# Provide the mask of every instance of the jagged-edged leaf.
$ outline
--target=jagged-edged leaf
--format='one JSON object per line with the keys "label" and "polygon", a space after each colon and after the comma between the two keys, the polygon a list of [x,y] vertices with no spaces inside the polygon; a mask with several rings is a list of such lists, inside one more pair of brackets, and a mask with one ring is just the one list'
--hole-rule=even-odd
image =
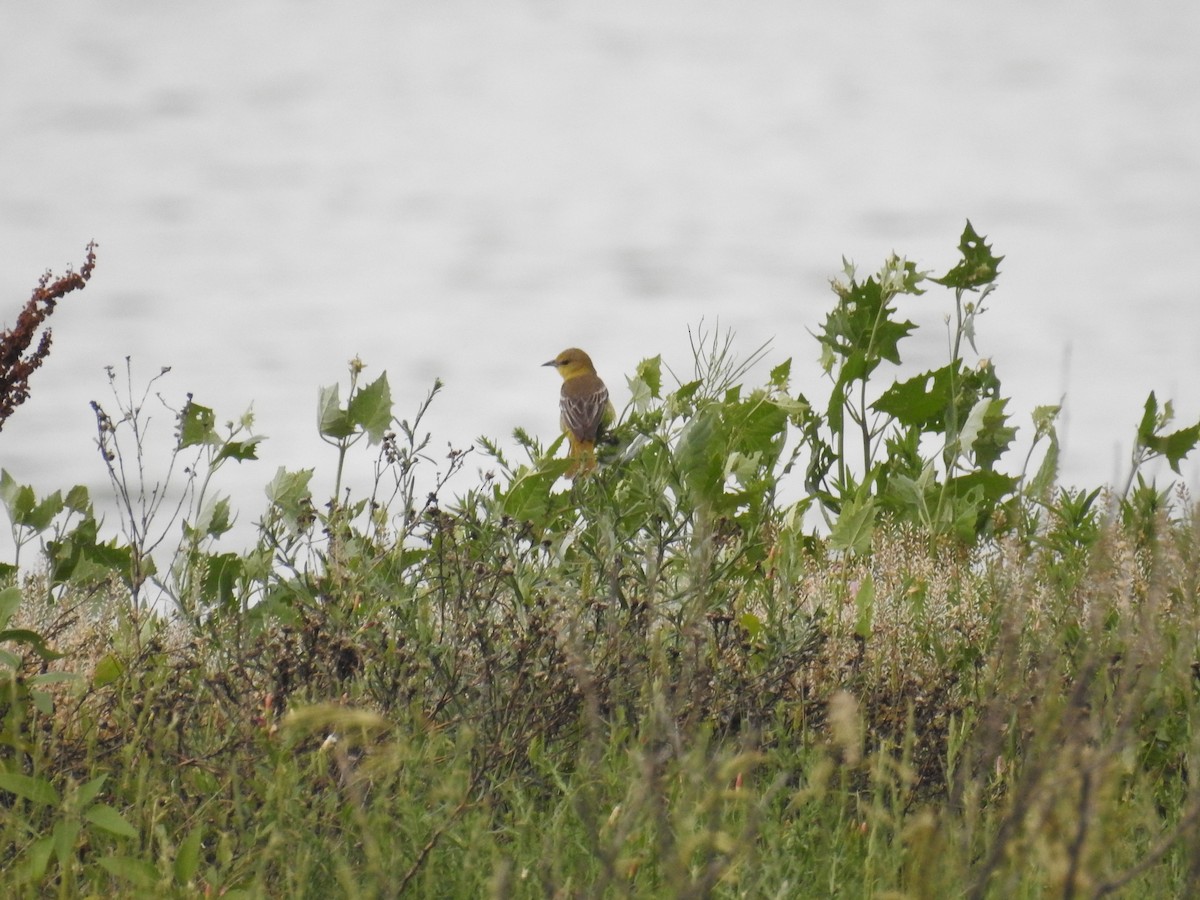
{"label": "jagged-edged leaf", "polygon": [[1004,256],[994,256],[990,245],[986,243],[986,238],[977,234],[968,219],[960,240],[959,249],[962,258],[952,269],[943,276],[931,280],[948,287],[963,289],[975,289],[993,282],[998,274],[998,267]]}
{"label": "jagged-edged leaf", "polygon": [[226,459],[232,459],[236,461],[257,460],[257,447],[266,438],[255,436],[242,441],[225,441],[215,458],[214,463]]}
{"label": "jagged-edged leaf", "polygon": [[347,412],[351,423],[367,433],[369,444],[379,444],[392,423],[392,398],[386,372],[384,372],[373,382],[365,387],[356,390],[350,400]]}
{"label": "jagged-edged leaf", "polygon": [[213,410],[194,402],[189,399],[179,416],[178,424],[179,428],[178,445],[180,449],[192,446],[214,443],[218,441],[215,429],[216,416]]}
{"label": "jagged-edged leaf", "polygon": [[870,549],[876,517],[876,500],[863,487],[858,494],[844,503],[841,514],[831,529],[829,544],[832,549],[852,552],[856,555],[863,555]]}
{"label": "jagged-edged leaf", "polygon": [[949,364],[939,369],[922,373],[907,380],[893,384],[873,405],[873,409],[891,416],[903,425],[917,428],[923,431],[941,430],[944,426],[946,412],[950,404],[953,385],[954,366]]}

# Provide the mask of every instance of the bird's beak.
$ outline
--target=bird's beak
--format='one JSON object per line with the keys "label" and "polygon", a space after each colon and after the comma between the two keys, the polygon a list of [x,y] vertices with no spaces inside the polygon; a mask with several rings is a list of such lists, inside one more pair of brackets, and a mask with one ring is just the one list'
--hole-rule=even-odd
{"label": "bird's beak", "polygon": [[540,365],[544,366],[542,367],[549,366],[557,366],[557,359],[553,359]]}

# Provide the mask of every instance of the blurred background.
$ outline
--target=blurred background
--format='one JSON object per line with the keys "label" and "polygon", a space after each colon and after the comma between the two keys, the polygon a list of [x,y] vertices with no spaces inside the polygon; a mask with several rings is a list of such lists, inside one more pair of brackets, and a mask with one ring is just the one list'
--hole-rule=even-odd
{"label": "blurred background", "polygon": [[[952,265],[966,218],[1007,258],[978,335],[978,352],[995,360],[1023,439],[1033,406],[1065,400],[1063,481],[1083,486],[1124,479],[1131,439],[1148,391],[1175,400],[1182,426],[1200,415],[1200,5],[1188,0],[971,5],[944,0],[761,0],[755,3],[538,0],[320,3],[291,0],[219,0],[187,5],[125,0],[72,4],[47,0],[0,11],[0,322],[11,325],[42,271],[81,265],[89,239],[101,245],[92,285],[64,301],[53,318],[54,352],[32,380],[32,396],[0,432],[0,466],[41,493],[80,482],[107,492],[89,400],[113,406],[104,367],[132,358],[135,389],[170,365],[158,388],[177,406],[188,391],[225,421],[254,406],[263,459],[224,470],[216,486],[252,521],[276,467],[319,467],[314,486],[331,485],[336,456],[315,437],[316,390],[345,378],[348,359],[361,357],[369,380],[387,370],[400,416],[412,414],[437,376],[446,386],[427,418],[436,457],[486,434],[509,448],[517,425],[549,441],[557,434],[557,377],[539,365],[570,344],[588,348],[621,407],[636,362],[659,353],[682,376],[689,372],[688,328],[733,329],[741,353],[773,341],[762,370],[792,356],[796,389],[826,399],[812,336],[833,301],[828,284],[847,256],[868,274],[893,250],[939,275]],[[944,363],[952,294],[938,288],[901,306],[922,328],[908,343],[905,374]],[[163,410],[152,426],[165,449],[174,423]],[[482,456],[456,484],[472,487]]]}

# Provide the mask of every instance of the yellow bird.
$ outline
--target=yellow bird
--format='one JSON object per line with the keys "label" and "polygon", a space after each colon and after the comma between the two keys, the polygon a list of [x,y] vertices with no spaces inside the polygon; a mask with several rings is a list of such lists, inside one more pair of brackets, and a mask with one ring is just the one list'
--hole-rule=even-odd
{"label": "yellow bird", "polygon": [[566,473],[569,478],[588,474],[596,465],[594,448],[601,430],[615,420],[615,410],[604,382],[600,379],[588,354],[577,348],[569,348],[542,365],[555,367],[563,378],[560,396],[560,427],[568,438],[571,456],[574,461]]}

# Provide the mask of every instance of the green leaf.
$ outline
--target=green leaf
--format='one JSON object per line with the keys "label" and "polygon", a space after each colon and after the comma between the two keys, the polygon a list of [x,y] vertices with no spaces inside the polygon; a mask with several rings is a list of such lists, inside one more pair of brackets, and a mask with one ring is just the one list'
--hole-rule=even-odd
{"label": "green leaf", "polygon": [[392,399],[385,371],[373,383],[356,391],[350,400],[347,412],[350,420],[353,424],[367,433],[369,444],[379,444],[392,423]]}
{"label": "green leaf", "polygon": [[215,432],[215,414],[212,409],[193,402],[190,398],[179,415],[178,424],[179,428],[178,447],[182,449],[192,446],[216,443],[219,439]]}
{"label": "green leaf", "polygon": [[279,511],[287,523],[295,530],[301,530],[312,521],[314,514],[309,483],[314,473],[314,469],[306,469],[295,472],[288,472],[283,466],[277,470],[276,475],[266,488],[266,494],[269,500]]}
{"label": "green leaf", "polygon": [[90,823],[103,830],[118,837],[129,838],[136,838],[138,834],[137,830],[113,807],[106,804],[96,804],[85,810],[82,817]]}
{"label": "green leaf", "polygon": [[694,502],[715,504],[724,494],[725,441],[719,431],[720,421],[719,406],[709,405],[701,409],[687,424],[680,435],[676,452],[676,462]]}
{"label": "green leaf", "polygon": [[20,605],[22,598],[21,590],[15,586],[11,586],[0,590],[0,629],[2,629],[16,612]]}
{"label": "green leaf", "polygon": [[545,527],[552,503],[552,487],[564,475],[573,463],[568,459],[549,459],[538,469],[524,468],[520,469],[501,498],[501,510],[519,522],[531,521],[540,527]]}
{"label": "green leaf", "polygon": [[19,517],[28,513],[36,503],[36,498],[31,487],[18,484],[6,470],[0,470],[0,500],[6,508],[10,517],[15,524],[19,524]]}
{"label": "green leaf", "polygon": [[855,634],[864,640],[870,638],[873,628],[873,618],[876,592],[872,574],[869,570],[862,580],[855,596],[856,619]]}
{"label": "green leaf", "polygon": [[756,615],[750,612],[745,612],[739,618],[739,623],[751,641],[758,639],[764,629],[763,621]]}
{"label": "green leaf", "polygon": [[769,375],[769,382],[771,386],[781,390],[786,390],[789,382],[792,363],[790,357],[772,369]]}
{"label": "green leaf", "polygon": [[50,783],[44,779],[11,772],[0,772],[0,790],[9,792],[38,805],[49,806],[57,806],[61,803],[58,793]]}
{"label": "green leaf", "polygon": [[1172,470],[1180,475],[1179,462],[1189,454],[1200,440],[1200,421],[1194,425],[1165,435],[1159,433],[1174,417],[1173,406],[1170,400],[1164,403],[1160,412],[1154,391],[1147,398],[1142,419],[1138,427],[1136,440],[1138,445],[1154,454],[1166,457]]}
{"label": "green leaf", "polygon": [[39,533],[47,529],[53,520],[64,508],[61,492],[56,491],[39,502],[27,515],[21,523]]}
{"label": "green leaf", "polygon": [[1193,426],[1175,431],[1170,434],[1161,436],[1155,435],[1147,445],[1148,449],[1165,457],[1171,468],[1177,475],[1181,474],[1179,462],[1193,450],[1200,439],[1200,421]]}
{"label": "green leaf", "polygon": [[82,680],[82,676],[77,672],[56,671],[50,672],[45,672],[30,676],[27,680],[27,684],[31,686],[41,686],[53,684],[68,684],[77,683]]}
{"label": "green leaf", "polygon": [[201,585],[202,594],[206,601],[227,607],[235,600],[237,582],[244,573],[242,556],[232,552],[222,554],[202,555],[198,563],[202,561],[202,568],[204,575]]}
{"label": "green leaf", "polygon": [[994,255],[984,237],[977,234],[968,219],[959,244],[959,249],[962,259],[944,277],[931,279],[937,283],[962,290],[973,290],[993,282],[998,274],[998,265],[1005,257]]}
{"label": "green leaf", "polygon": [[97,662],[93,671],[92,683],[95,688],[100,688],[113,683],[119,679],[125,670],[124,662],[113,653],[108,653]]}
{"label": "green leaf", "polygon": [[128,882],[139,890],[149,892],[156,886],[159,879],[159,874],[156,867],[143,859],[125,856],[118,856],[114,855],[101,858],[98,862],[104,869],[114,876]]}
{"label": "green leaf", "polygon": [[746,454],[762,453],[770,455],[774,459],[782,449],[788,426],[788,412],[779,405],[767,399],[763,393],[757,391],[745,401],[724,405],[722,409],[723,417],[733,447]]}
{"label": "green leaf", "polygon": [[[890,301],[899,293],[919,294],[923,292],[917,286],[923,276],[917,272],[915,265],[892,255],[877,274],[860,283],[852,279],[849,283],[835,282],[834,287],[840,302],[827,316],[819,340],[830,353],[847,361],[856,353],[860,355],[860,368],[848,373],[844,369],[839,378],[847,384],[851,381],[868,377],[883,359],[900,364],[898,343],[916,327],[911,321],[895,321],[896,310]],[[825,354],[823,361],[827,371],[832,370],[833,360]]]}
{"label": "green leaf", "polygon": [[79,821],[59,821],[54,827],[52,833],[54,844],[54,851],[61,865],[67,865],[76,855],[77,840],[81,827]]}
{"label": "green leaf", "polygon": [[1155,394],[1152,390],[1145,403],[1143,417],[1137,429],[1136,439],[1139,445],[1147,447],[1161,424],[1166,424],[1159,419],[1157,402]]}
{"label": "green leaf", "polygon": [[984,398],[978,401],[972,410],[960,436],[961,444],[973,451],[976,467],[989,471],[1006,451],[1015,438],[1017,430],[1005,424],[1008,418],[1005,410],[1008,400]]}
{"label": "green leaf", "polygon": [[86,515],[90,515],[92,511],[88,489],[82,485],[75,485],[68,492],[64,500],[65,507],[73,511]]}
{"label": "green leaf", "polygon": [[232,527],[232,515],[229,497],[215,497],[208,501],[198,517],[195,528],[202,535],[217,537],[229,531]]}
{"label": "green leaf", "polygon": [[870,550],[876,515],[876,502],[874,497],[870,495],[867,486],[863,485],[855,496],[847,500],[843,506],[841,514],[831,529],[829,544],[832,549],[851,552],[856,555],[864,555]]}
{"label": "green leaf", "polygon": [[238,461],[257,460],[257,447],[265,438],[256,436],[243,441],[226,441],[214,458],[214,465],[225,459],[232,459]]}
{"label": "green leaf", "polygon": [[944,428],[946,412],[950,404],[955,366],[951,364],[935,370],[922,373],[905,381],[893,384],[873,405],[873,409],[891,416],[903,425],[917,428],[923,431],[940,431]]}
{"label": "green leaf", "polygon": [[92,802],[99,793],[107,779],[107,775],[100,775],[80,786],[76,798],[76,802],[81,806],[86,806]]}
{"label": "green leaf", "polygon": [[45,876],[55,849],[55,836],[51,834],[38,839],[31,844],[26,854],[29,878],[33,883],[40,883]]}
{"label": "green leaf", "polygon": [[31,486],[17,484],[6,470],[0,470],[0,500],[5,506],[14,525],[29,528],[38,533],[44,531],[64,506],[61,492],[57,491],[45,498],[39,503]]}
{"label": "green leaf", "polygon": [[198,870],[203,834],[203,825],[197,825],[187,835],[179,845],[174,862],[174,874],[177,885],[188,886],[194,879]]}
{"label": "green leaf", "polygon": [[347,410],[340,407],[340,387],[335,384],[331,386],[319,388],[318,405],[318,432],[323,436],[335,439],[342,439],[352,436],[355,432],[354,424]]}
{"label": "green leaf", "polygon": [[[661,398],[661,366],[662,362],[661,355],[657,355],[643,360],[637,365],[635,380],[644,385],[650,397],[657,399]],[[630,386],[633,387],[634,381],[630,379]]]}
{"label": "green leaf", "polygon": [[62,658],[63,654],[51,650],[46,643],[44,638],[37,632],[26,629],[7,629],[0,631],[0,642],[9,642],[26,645],[41,658],[47,661]]}

